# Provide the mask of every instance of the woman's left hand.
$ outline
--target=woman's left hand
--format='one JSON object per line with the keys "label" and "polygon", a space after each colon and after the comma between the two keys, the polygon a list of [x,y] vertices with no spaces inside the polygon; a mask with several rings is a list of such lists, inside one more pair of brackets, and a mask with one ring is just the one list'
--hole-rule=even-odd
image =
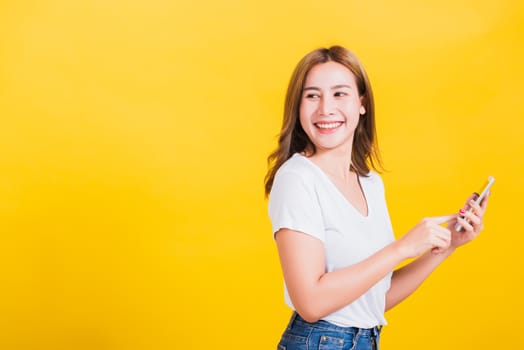
{"label": "woman's left hand", "polygon": [[[460,210],[456,220],[451,221],[448,226],[452,233],[452,238],[450,246],[450,249],[455,249],[469,242],[478,236],[483,229],[483,219],[487,205],[489,194],[489,192],[481,202],[480,205],[474,202],[478,195],[475,193],[469,198],[464,207]],[[455,231],[455,223],[458,223],[464,228],[460,231]]]}

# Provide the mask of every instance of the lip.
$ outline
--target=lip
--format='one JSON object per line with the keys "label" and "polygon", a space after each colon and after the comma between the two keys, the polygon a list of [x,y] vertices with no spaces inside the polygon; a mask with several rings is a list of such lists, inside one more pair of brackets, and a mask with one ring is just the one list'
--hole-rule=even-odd
{"label": "lip", "polygon": [[339,129],[344,123],[343,121],[322,121],[320,122],[313,123],[313,124],[320,133],[327,134],[332,133]]}

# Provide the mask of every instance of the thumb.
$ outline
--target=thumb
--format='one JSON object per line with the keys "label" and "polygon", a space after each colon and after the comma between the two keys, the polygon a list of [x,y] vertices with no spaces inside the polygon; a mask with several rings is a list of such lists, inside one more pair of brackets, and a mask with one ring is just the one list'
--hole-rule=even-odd
{"label": "thumb", "polygon": [[439,225],[446,223],[455,218],[455,215],[444,215],[446,216],[441,216],[431,217],[427,218],[427,220]]}

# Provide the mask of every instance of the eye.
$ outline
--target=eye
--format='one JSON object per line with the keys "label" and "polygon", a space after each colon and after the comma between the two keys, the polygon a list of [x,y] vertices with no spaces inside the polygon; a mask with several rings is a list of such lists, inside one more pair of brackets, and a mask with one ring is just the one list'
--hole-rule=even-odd
{"label": "eye", "polygon": [[316,99],[320,97],[321,96],[317,93],[307,93],[305,96],[305,98],[310,99]]}
{"label": "eye", "polygon": [[334,93],[334,96],[337,97],[341,97],[348,96],[348,93],[347,93],[343,91],[338,91]]}

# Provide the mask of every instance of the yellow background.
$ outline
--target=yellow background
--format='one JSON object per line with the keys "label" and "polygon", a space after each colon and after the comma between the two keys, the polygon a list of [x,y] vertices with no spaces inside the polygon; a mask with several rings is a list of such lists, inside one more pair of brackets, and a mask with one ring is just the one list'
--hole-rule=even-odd
{"label": "yellow background", "polygon": [[524,13],[521,1],[337,1],[298,1],[82,0],[0,1],[0,349],[273,349],[290,315],[283,302],[280,268],[267,215],[262,183],[268,154],[275,146],[287,82],[294,66],[305,53],[320,46],[341,44],[353,50],[364,62],[375,90],[379,140],[388,172],[383,175],[396,236],[400,236],[423,217],[456,212],[473,189],[477,191],[489,174],[497,177],[483,235],[446,262],[414,296],[386,315],[390,324],[383,330],[382,349],[483,349],[524,348],[519,338],[524,330],[521,209],[524,139],[522,102]]}

